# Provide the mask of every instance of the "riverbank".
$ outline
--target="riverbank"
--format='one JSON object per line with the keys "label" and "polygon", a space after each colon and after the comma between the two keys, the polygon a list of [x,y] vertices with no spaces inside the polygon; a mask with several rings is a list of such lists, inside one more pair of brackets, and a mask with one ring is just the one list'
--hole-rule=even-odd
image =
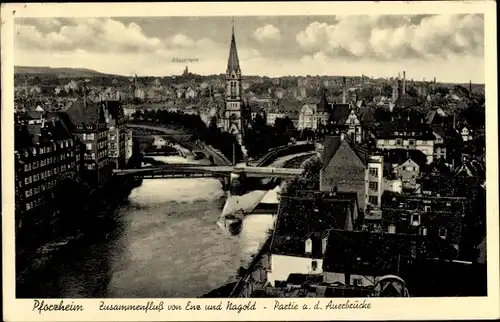
{"label": "riverbank", "polygon": [[[279,202],[278,196],[280,191],[279,182],[275,187],[267,191],[257,191],[251,192],[242,196],[230,196],[228,200],[230,199],[234,202],[229,207],[227,201],[225,205],[222,215],[224,215],[224,211],[229,211],[230,207],[241,202],[242,206],[247,206],[247,211],[249,215],[272,214],[276,213]],[[258,252],[254,253],[245,267],[240,267],[236,277],[225,284],[199,297],[202,298],[226,298],[239,292],[245,287],[245,283],[244,279],[247,271],[252,271],[259,261],[269,244],[269,235],[258,248]],[[273,162],[269,166],[273,165],[288,168],[299,168],[302,163],[317,153],[309,152],[285,157]]]}
{"label": "riverbank", "polygon": [[[240,210],[246,213],[251,213],[270,191],[268,190],[254,190],[240,196],[233,195],[229,195],[224,206],[221,216],[225,216]],[[267,166],[271,166],[289,168],[298,168],[303,161],[316,154],[313,152],[305,152],[303,153],[282,157]],[[280,184],[276,181],[276,185],[269,189],[271,190]]]}

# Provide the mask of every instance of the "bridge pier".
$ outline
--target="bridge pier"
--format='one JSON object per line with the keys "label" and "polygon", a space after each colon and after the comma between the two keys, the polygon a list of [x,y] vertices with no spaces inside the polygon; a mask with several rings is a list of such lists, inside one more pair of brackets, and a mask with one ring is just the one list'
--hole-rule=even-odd
{"label": "bridge pier", "polygon": [[221,176],[220,178],[219,176],[219,181],[220,181],[222,185],[223,191],[228,191],[230,190],[231,182],[230,177],[225,176]]}

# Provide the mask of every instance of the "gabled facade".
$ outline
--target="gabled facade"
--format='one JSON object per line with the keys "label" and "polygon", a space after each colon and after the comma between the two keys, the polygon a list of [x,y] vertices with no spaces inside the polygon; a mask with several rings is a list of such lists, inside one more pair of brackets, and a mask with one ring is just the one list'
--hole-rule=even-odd
{"label": "gabled facade", "polygon": [[[345,139],[335,136],[327,136],[324,143],[323,160],[323,166],[320,173],[320,191],[331,191],[335,188],[340,192],[357,192],[360,209],[364,210],[367,204],[366,199],[369,199],[366,193],[366,176],[367,164],[356,152],[351,144]],[[377,172],[377,178],[382,175],[382,168]],[[376,188],[380,189],[381,184]]]}
{"label": "gabled facade", "polygon": [[88,102],[84,96],[83,100],[72,106],[67,112],[70,121],[73,125],[72,131],[83,144],[83,165],[82,176],[90,186],[97,187],[104,183],[112,175],[111,161],[109,157],[108,134],[108,129],[106,119],[105,106],[103,102],[99,103]]}
{"label": "gabled facade", "polygon": [[345,123],[347,127],[347,135],[353,138],[353,140],[357,143],[361,143],[363,134],[362,133],[362,129],[360,120],[359,120],[354,108],[352,109],[351,109],[348,117]]}
{"label": "gabled facade", "polygon": [[327,233],[316,233],[304,237],[286,236],[275,236],[270,247],[270,251],[268,257],[267,281],[274,287],[277,282],[286,282],[291,274],[322,275],[323,257],[327,239]]}

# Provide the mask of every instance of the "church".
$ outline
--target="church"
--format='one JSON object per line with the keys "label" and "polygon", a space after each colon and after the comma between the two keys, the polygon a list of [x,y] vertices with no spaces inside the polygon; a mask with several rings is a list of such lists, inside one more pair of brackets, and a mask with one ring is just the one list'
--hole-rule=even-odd
{"label": "church", "polygon": [[235,38],[234,27],[233,25],[229,55],[226,72],[226,82],[224,96],[224,107],[220,114],[221,118],[219,124],[223,131],[227,132],[235,136],[242,147],[243,145],[243,138],[245,134],[245,129],[250,126],[250,114],[248,106],[244,102],[242,98],[243,91],[242,86],[242,78]]}

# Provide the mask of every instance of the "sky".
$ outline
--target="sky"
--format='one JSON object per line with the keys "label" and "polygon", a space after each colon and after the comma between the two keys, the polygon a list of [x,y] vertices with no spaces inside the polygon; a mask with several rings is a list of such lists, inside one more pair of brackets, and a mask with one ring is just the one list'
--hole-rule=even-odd
{"label": "sky", "polygon": [[[485,71],[484,48],[484,16],[480,14],[443,15],[275,16],[234,17],[235,34],[242,74],[276,77],[291,75],[334,75],[382,77],[393,77],[405,70],[408,80],[436,79],[443,82],[471,82],[484,83]],[[19,18],[15,20],[15,65],[89,68],[100,72],[124,75],[157,76],[180,75],[187,64],[190,72],[203,75],[224,73],[226,68],[233,21],[231,17],[112,17],[108,18]],[[173,62],[174,58],[198,60],[189,64]]]}

